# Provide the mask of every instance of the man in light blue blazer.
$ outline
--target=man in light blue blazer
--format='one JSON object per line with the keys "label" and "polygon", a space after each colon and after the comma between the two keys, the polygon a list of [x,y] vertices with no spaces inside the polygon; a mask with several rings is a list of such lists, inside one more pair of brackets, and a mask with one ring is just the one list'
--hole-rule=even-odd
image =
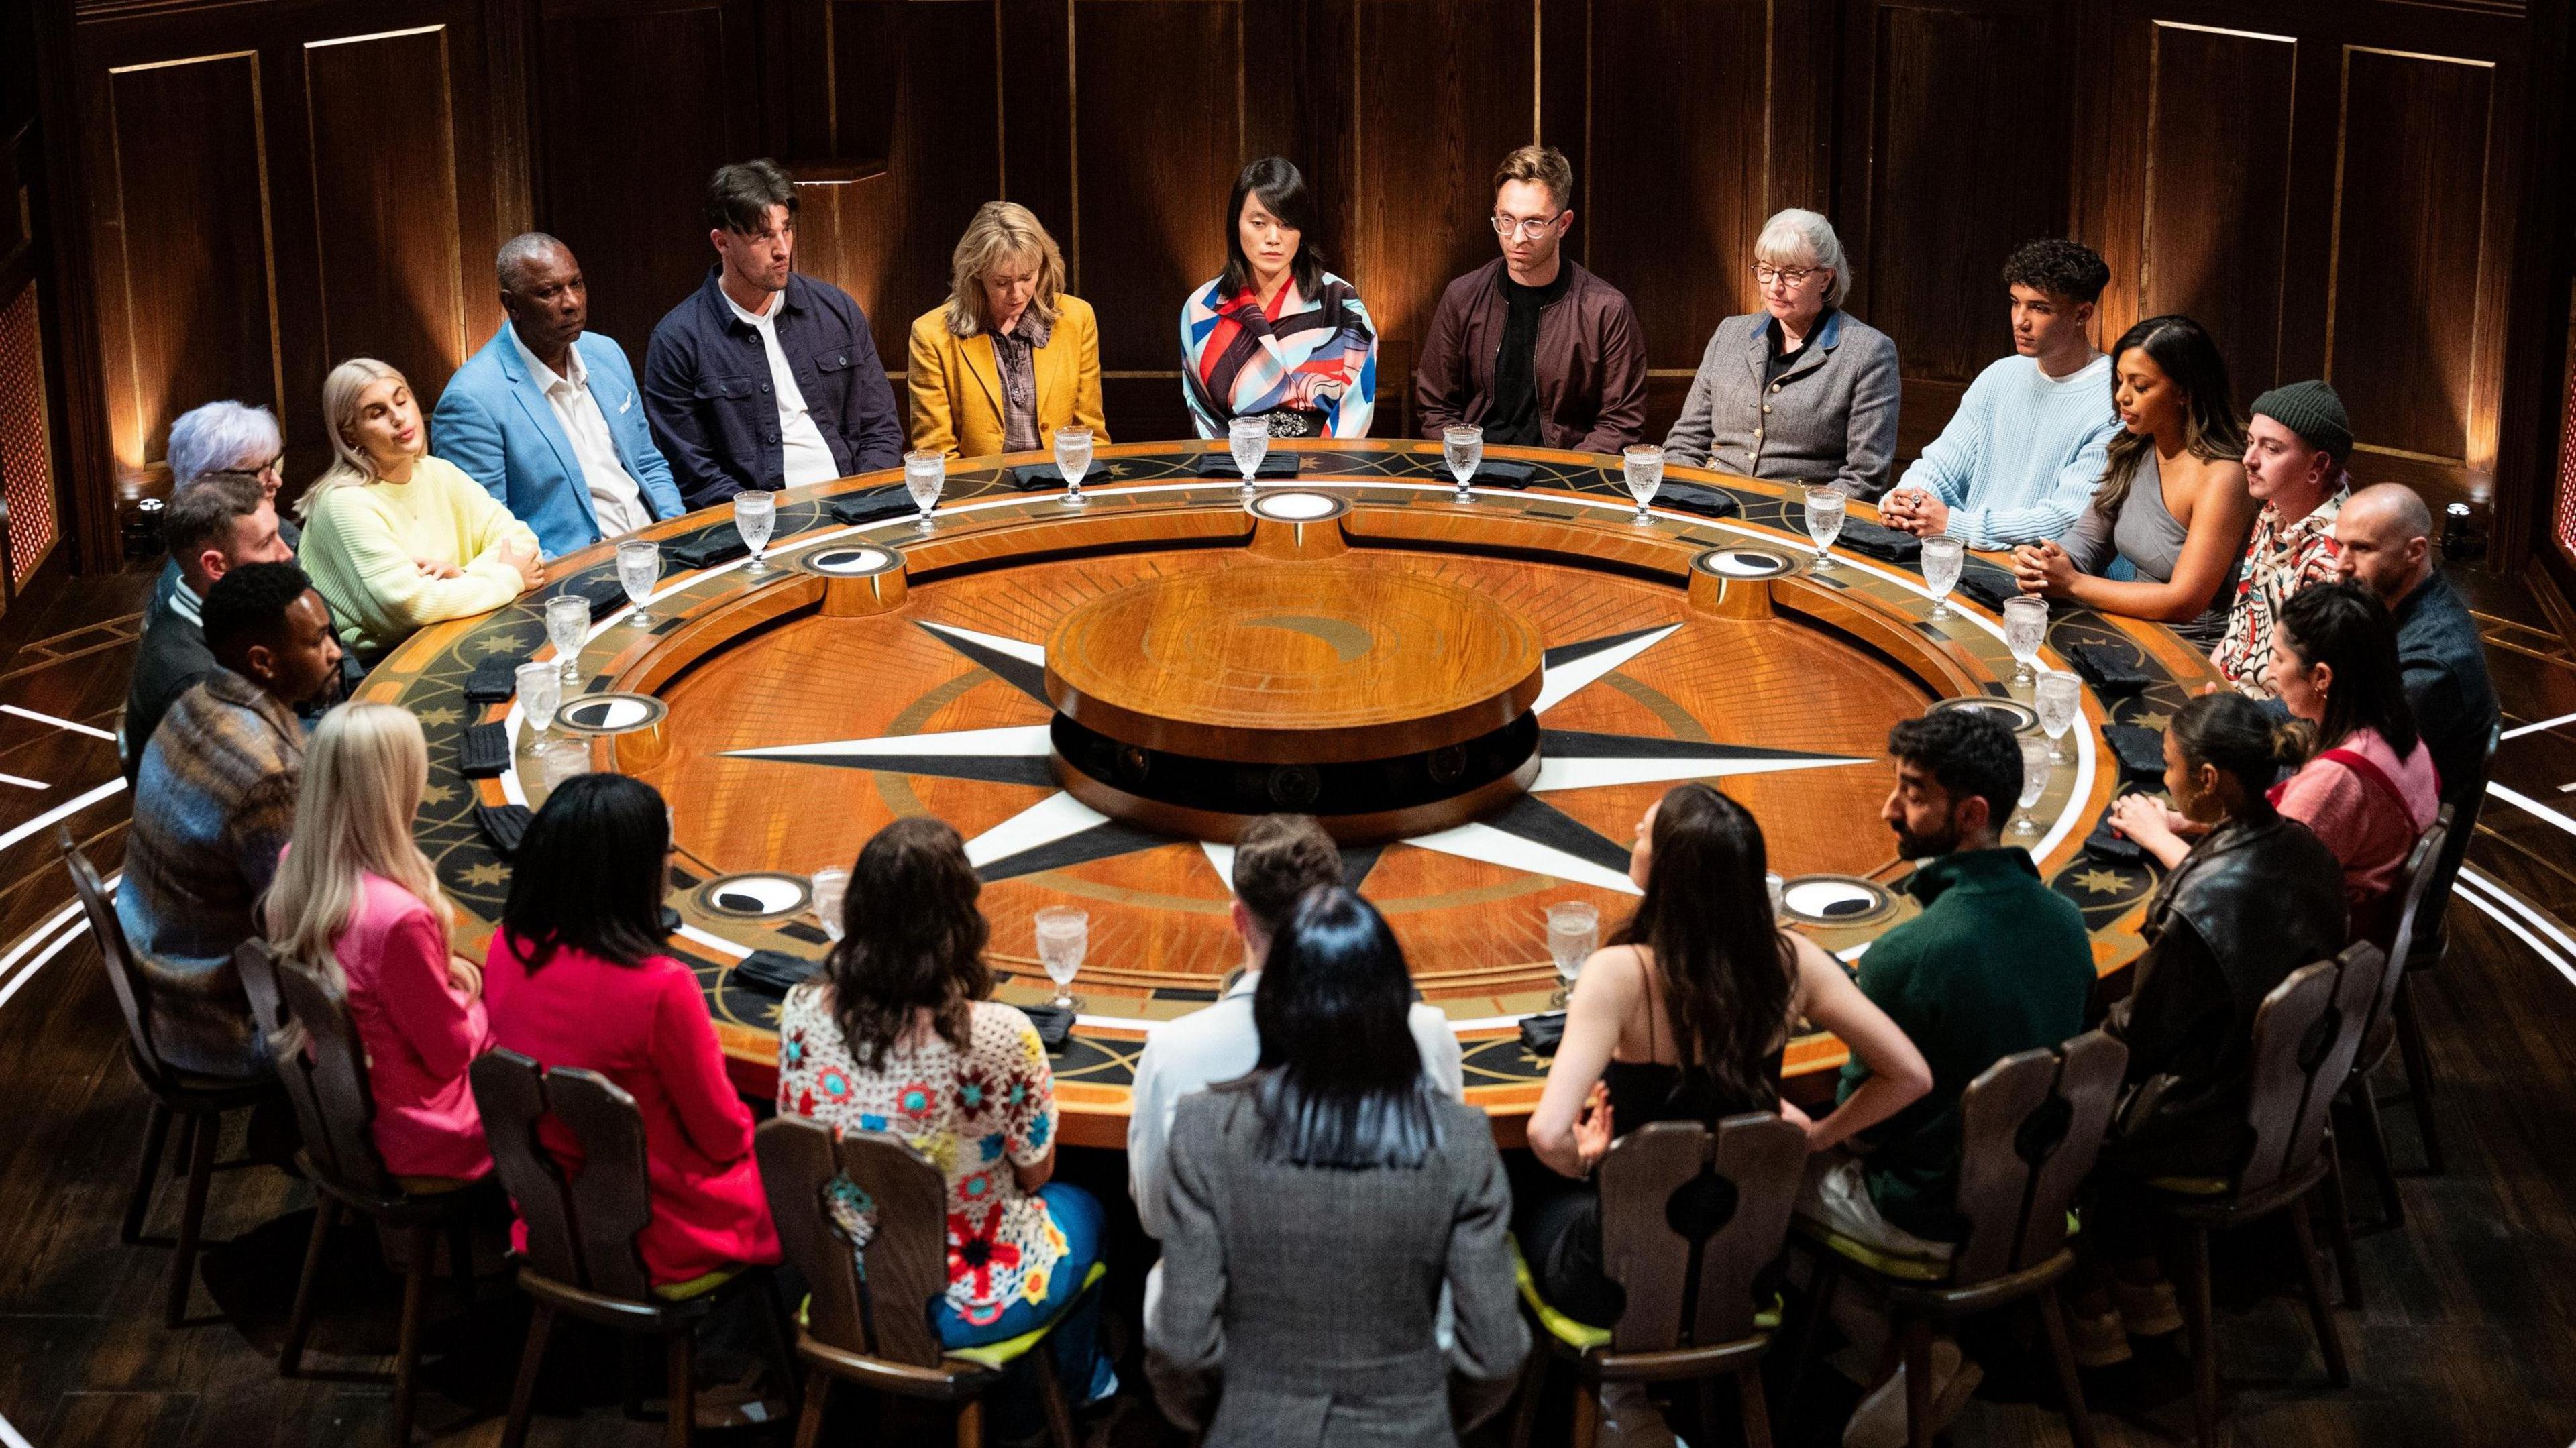
{"label": "man in light blue blazer", "polygon": [[586,333],[586,286],[575,258],[559,239],[531,232],[505,243],[497,258],[501,300],[508,319],[498,333],[454,374],[437,404],[431,423],[433,452],[472,476],[535,532],[549,559],[684,512],[667,461],[655,445],[629,363],[613,339]]}

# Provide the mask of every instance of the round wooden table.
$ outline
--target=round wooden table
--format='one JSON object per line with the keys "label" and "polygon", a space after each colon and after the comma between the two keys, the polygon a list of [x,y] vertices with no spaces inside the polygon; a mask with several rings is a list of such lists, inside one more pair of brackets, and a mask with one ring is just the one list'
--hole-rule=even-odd
{"label": "round wooden table", "polygon": [[[473,671],[496,658],[547,657],[541,597],[420,632],[371,673],[361,696],[404,703],[430,732],[433,776],[416,832],[461,909],[457,946],[479,957],[507,888],[492,831],[574,771],[617,768],[659,786],[675,811],[674,952],[699,971],[720,1036],[746,1093],[773,1091],[778,1000],[740,975],[755,951],[814,961],[827,951],[805,883],[899,815],[932,813],[957,825],[983,878],[1001,999],[1034,1006],[1054,992],[1035,960],[1031,917],[1042,905],[1079,904],[1091,914],[1076,1033],[1055,1062],[1066,1141],[1122,1145],[1134,1061],[1151,1026],[1211,1003],[1241,955],[1228,923],[1227,840],[1242,819],[1274,808],[1316,811],[1343,842],[1347,870],[1394,924],[1425,998],[1448,1013],[1464,1044],[1469,1095],[1516,1144],[1546,1068],[1520,1044],[1520,1020],[1549,1009],[1560,984],[1545,947],[1544,907],[1582,899],[1615,924],[1635,898],[1624,869],[1636,818],[1675,781],[1707,778],[1757,814],[1797,926],[1848,961],[1913,910],[1880,808],[1890,785],[1887,728],[1931,706],[1989,708],[2035,730],[1996,616],[1961,598],[1940,619],[1916,569],[1842,551],[1819,573],[1792,488],[1692,469],[1670,472],[1708,493],[1638,523],[1612,458],[1498,447],[1536,472],[1528,489],[1481,488],[1464,505],[1427,442],[1299,443],[1301,472],[1245,501],[1220,446],[1153,442],[1102,449],[1081,505],[1010,487],[1012,458],[958,464],[930,531],[909,510],[851,525],[834,516],[894,474],[782,492],[764,572],[745,559],[665,572],[638,627],[621,604],[592,623],[560,721],[541,742],[511,699],[469,699]],[[2052,886],[2084,909],[2106,977],[2132,960],[2151,870],[2088,854],[2083,842],[2118,785],[2101,723],[2158,726],[2215,672],[2169,630],[2059,606],[2042,663],[2077,641],[2111,646],[2151,682],[2117,701],[2090,691],[2023,837]],[[1785,1064],[1793,1094],[1813,1099],[1846,1053],[1821,1031],[1794,1040]],[[555,562],[545,594],[614,579],[605,544]],[[476,725],[507,734],[510,766],[469,778],[462,752]],[[653,528],[668,551],[731,525],[714,509]]]}

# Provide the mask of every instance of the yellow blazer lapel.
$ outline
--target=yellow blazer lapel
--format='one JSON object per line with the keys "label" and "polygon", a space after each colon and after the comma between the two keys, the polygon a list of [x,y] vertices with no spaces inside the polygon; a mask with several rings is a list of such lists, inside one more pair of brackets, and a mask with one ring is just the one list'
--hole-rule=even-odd
{"label": "yellow blazer lapel", "polygon": [[1068,425],[1075,420],[1073,360],[1077,350],[1068,334],[1067,318],[1059,316],[1050,335],[1048,345],[1033,350],[1033,359],[1036,389],[1035,408],[1043,432],[1047,426],[1046,419],[1061,419]]}
{"label": "yellow blazer lapel", "polygon": [[984,389],[990,413],[996,420],[996,428],[1004,414],[1002,385],[992,339],[988,334],[980,331],[973,335],[959,340],[959,346],[967,367]]}

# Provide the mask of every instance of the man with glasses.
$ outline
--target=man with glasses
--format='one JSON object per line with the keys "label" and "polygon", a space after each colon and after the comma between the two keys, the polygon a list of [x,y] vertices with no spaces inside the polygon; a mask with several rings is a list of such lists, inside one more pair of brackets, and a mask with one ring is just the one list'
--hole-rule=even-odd
{"label": "man with glasses", "polygon": [[1645,413],[1646,356],[1637,318],[1627,296],[1561,254],[1562,241],[1572,227],[1572,170],[1565,156],[1554,147],[1526,146],[1511,153],[1496,171],[1493,217],[1502,255],[1447,286],[1421,348],[1414,386],[1422,436],[1438,439],[1446,426],[1479,425],[1488,444],[1542,446],[1610,455],[1639,440]]}

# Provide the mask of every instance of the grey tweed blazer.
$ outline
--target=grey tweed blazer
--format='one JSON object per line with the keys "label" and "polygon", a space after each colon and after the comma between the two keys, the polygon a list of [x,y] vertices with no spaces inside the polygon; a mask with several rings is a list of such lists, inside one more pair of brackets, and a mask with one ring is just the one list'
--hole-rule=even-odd
{"label": "grey tweed blazer", "polygon": [[1897,445],[1900,396],[1898,352],[1892,339],[1838,309],[1831,314],[1779,379],[1766,387],[1763,378],[1773,320],[1766,311],[1731,317],[1721,322],[1706,347],[1681,413],[1664,442],[1666,462],[1783,481],[1840,483],[1855,498],[1875,499],[1887,486]]}
{"label": "grey tweed blazer", "polygon": [[[1456,1443],[1448,1392],[1452,1369],[1470,1384],[1507,1387],[1530,1347],[1518,1310],[1506,1236],[1512,1197],[1484,1114],[1444,1097],[1435,1101],[1443,1144],[1419,1169],[1350,1171],[1301,1167],[1261,1157],[1253,1075],[1182,1099],[1171,1133],[1162,1298],[1147,1325],[1148,1371],[1166,1415],[1183,1428],[1203,1432],[1205,1448],[1446,1448]],[[1445,1355],[1434,1342],[1434,1316],[1444,1280],[1455,1299],[1454,1347]]]}

